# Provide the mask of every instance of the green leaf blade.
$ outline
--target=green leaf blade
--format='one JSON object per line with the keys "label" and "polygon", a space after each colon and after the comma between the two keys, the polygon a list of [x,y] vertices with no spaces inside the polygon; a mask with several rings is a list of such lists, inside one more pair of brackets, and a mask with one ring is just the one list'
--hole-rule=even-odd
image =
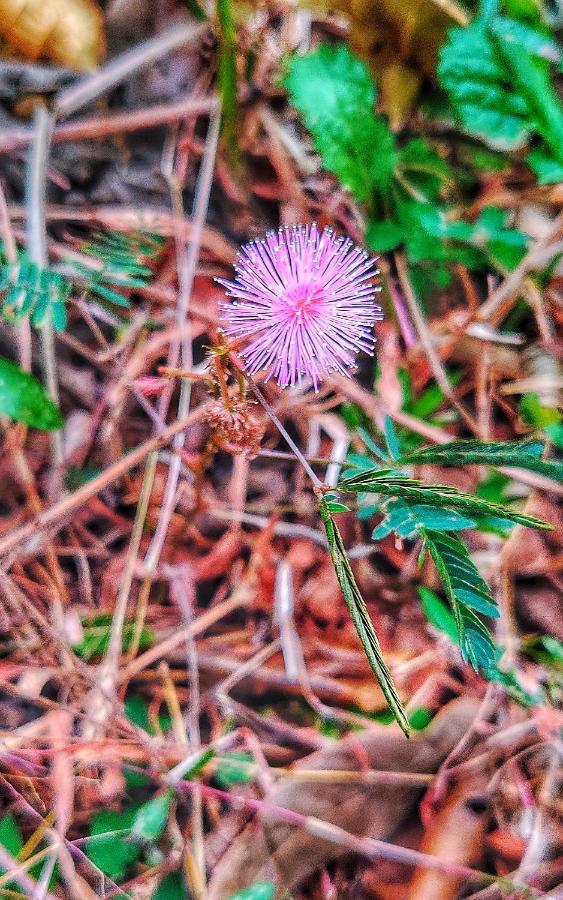
{"label": "green leaf blade", "polygon": [[319,510],[325,529],[330,552],[337,578],[353,622],[372,670],[378,681],[389,706],[397,722],[405,734],[409,735],[410,729],[408,719],[394,684],[391,674],[383,656],[380,644],[370,619],[365,603],[355,580],[340,533],[323,499],[319,498]]}
{"label": "green leaf blade", "polygon": [[0,414],[9,418],[40,430],[51,431],[61,429],[64,423],[60,411],[49,397],[40,383],[34,376],[25,372],[12,362],[4,357],[0,357]]}

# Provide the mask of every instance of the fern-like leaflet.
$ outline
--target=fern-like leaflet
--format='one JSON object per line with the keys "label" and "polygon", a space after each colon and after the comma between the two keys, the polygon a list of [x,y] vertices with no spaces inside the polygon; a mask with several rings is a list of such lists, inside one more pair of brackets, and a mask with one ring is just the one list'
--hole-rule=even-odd
{"label": "fern-like leaflet", "polygon": [[107,302],[124,307],[129,307],[128,297],[119,290],[131,290],[145,286],[153,271],[146,263],[159,255],[163,245],[162,239],[152,235],[138,234],[96,233],[92,240],[82,247],[82,253],[87,257],[92,257],[92,265],[87,265],[70,256],[63,266],[64,274],[52,268],[39,268],[28,256],[25,250],[19,250],[16,261],[8,261],[0,243],[0,294],[2,298],[2,316],[13,324],[28,317],[34,327],[40,327],[45,321],[48,310],[56,330],[64,330],[67,321],[66,304],[75,287]]}
{"label": "fern-like leaflet", "polygon": [[[509,522],[539,529],[551,529],[549,524],[522,512],[460,491],[449,485],[427,484],[394,468],[375,466],[354,471],[338,484],[337,491],[361,495],[374,494],[379,497],[379,509],[385,516],[373,532],[372,539],[381,539],[393,532],[401,539],[422,540],[421,559],[427,553],[432,560],[443,584],[455,619],[457,639],[464,659],[486,676],[499,681],[502,675],[497,666],[500,650],[495,644],[483,617],[495,617],[499,615],[496,603],[487,584],[479,573],[457,532],[478,527],[486,517],[493,516]],[[388,452],[396,459],[386,459],[378,447],[376,457],[389,466],[430,463],[448,466],[471,464],[520,467],[562,479],[563,469],[559,461],[541,459],[544,443],[537,441],[487,443],[476,441],[459,441],[415,451],[405,456],[395,451],[391,454],[389,439],[387,435]],[[338,510],[332,495],[327,495],[328,509]]]}

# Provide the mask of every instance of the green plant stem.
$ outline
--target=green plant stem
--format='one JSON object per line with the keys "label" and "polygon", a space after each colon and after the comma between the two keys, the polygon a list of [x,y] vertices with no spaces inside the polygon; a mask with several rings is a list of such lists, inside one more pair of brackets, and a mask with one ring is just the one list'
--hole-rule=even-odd
{"label": "green plant stem", "polygon": [[231,164],[236,168],[240,168],[240,159],[237,139],[238,112],[237,89],[236,56],[236,32],[233,13],[233,6],[231,0],[216,0],[216,10],[220,44],[218,66],[219,91],[222,99],[223,115],[223,136]]}

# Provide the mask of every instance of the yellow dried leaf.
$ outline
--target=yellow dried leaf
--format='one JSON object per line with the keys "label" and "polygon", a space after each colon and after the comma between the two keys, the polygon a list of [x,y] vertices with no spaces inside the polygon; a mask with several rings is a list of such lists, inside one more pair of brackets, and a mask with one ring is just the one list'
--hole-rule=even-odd
{"label": "yellow dried leaf", "polygon": [[401,0],[336,0],[333,5],[338,9],[349,16],[352,24],[351,35],[352,46],[370,62],[375,71],[379,73],[399,58],[404,63],[410,63],[429,77],[434,77],[437,51],[444,39],[447,28],[454,24],[467,24],[468,14],[456,0],[410,0],[409,4]]}
{"label": "yellow dried leaf", "polygon": [[74,69],[84,71],[94,69],[105,54],[104,24],[102,13],[95,0],[0,0],[0,37],[13,50],[30,60],[43,59]]}

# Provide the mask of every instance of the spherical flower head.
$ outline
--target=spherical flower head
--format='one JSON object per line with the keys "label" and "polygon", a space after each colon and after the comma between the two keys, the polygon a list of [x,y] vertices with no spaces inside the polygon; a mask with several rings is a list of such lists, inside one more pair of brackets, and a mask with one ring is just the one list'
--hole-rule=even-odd
{"label": "spherical flower head", "polygon": [[310,378],[316,391],[320,381],[332,372],[348,375],[355,366],[357,352],[363,351],[371,355],[375,344],[372,325],[382,318],[381,308],[374,300],[379,289],[375,280],[378,273],[371,258],[348,238],[337,237],[329,227],[320,232],[314,224],[281,229],[242,247],[235,266],[236,281],[218,280],[226,289],[232,301],[221,304],[221,321],[226,337],[244,342],[241,353],[247,372],[252,375],[261,370],[267,370],[266,380],[273,376],[282,388],[302,383],[303,378]]}

